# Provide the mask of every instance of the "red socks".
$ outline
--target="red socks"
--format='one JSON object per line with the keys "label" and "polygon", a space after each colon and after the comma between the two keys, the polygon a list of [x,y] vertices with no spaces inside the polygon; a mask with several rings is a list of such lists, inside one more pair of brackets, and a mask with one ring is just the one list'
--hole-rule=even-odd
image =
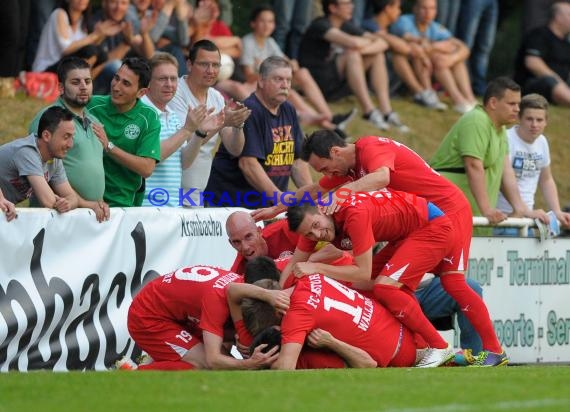
{"label": "red socks", "polygon": [[464,274],[458,273],[453,273],[440,276],[441,283],[444,289],[459,305],[462,311],[473,326],[481,338],[483,349],[497,353],[502,353],[502,348],[494,330],[487,307],[480,296],[471,289],[466,282]]}
{"label": "red socks", "polygon": [[392,313],[398,320],[412,331],[420,335],[424,338],[428,345],[432,348],[443,349],[447,347],[448,343],[444,340],[424,314],[415,298],[399,288],[395,286],[382,284],[376,284],[373,289],[375,298]]}

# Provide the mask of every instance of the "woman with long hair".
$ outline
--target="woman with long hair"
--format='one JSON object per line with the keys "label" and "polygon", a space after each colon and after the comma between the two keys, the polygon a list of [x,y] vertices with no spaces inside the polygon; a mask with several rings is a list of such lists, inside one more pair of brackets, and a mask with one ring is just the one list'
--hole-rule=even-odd
{"label": "woman with long hair", "polygon": [[91,32],[87,29],[91,12],[90,0],[61,0],[59,6],[52,13],[42,32],[37,53],[32,68],[36,72],[46,71],[55,72],[59,62],[63,57],[74,55],[86,59],[93,68],[95,64],[104,62],[106,58],[101,51],[99,44],[107,37],[118,33],[121,29],[121,25],[110,21],[103,21],[96,24]]}

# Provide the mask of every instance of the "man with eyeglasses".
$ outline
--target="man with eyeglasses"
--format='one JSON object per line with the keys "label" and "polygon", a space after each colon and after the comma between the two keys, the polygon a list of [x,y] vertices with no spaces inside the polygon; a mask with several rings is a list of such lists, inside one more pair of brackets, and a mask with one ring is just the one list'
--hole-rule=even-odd
{"label": "man with eyeglasses", "polygon": [[[73,139],[73,145],[63,159],[63,165],[70,184],[80,197],[91,203],[94,210],[98,210],[99,215],[108,217],[109,213],[108,205],[103,200],[105,188],[105,174],[103,164],[103,148],[93,130],[92,123],[98,120],[86,110],[86,106],[92,97],[93,88],[91,70],[89,64],[79,57],[71,56],[63,59],[58,66],[57,72],[59,84],[60,98],[52,105],[67,108],[73,115],[73,121],[75,128],[75,133]],[[37,113],[29,127],[29,133],[38,133],[39,119],[49,106]],[[36,200],[32,200],[32,205],[36,205]],[[88,180],[84,176],[89,176]]]}
{"label": "man with eyeglasses", "polygon": [[224,118],[224,111],[213,114],[213,109],[208,110],[204,104],[188,110],[186,117],[180,119],[176,113],[166,106],[176,94],[178,79],[178,61],[173,55],[163,52],[156,52],[149,62],[151,69],[151,76],[147,93],[141,98],[142,102],[156,110],[161,124],[160,139],[161,162],[157,165],[153,173],[146,181],[146,192],[142,206],[162,206],[173,207],[182,206],[179,195],[183,168],[187,168],[195,158],[204,140],[196,134],[197,129],[207,133],[212,133],[216,131],[222,126]]}
{"label": "man with eyeglasses", "polygon": [[203,206],[203,200],[201,194],[204,190],[208,181],[213,158],[212,153],[221,139],[221,145],[233,156],[239,156],[243,148],[244,142],[243,124],[251,112],[248,108],[237,102],[226,105],[223,95],[213,87],[217,81],[221,65],[221,59],[219,50],[215,44],[209,40],[201,40],[193,44],[189,52],[187,63],[188,75],[181,77],[178,81],[178,87],[175,95],[167,107],[176,113],[180,119],[186,118],[189,109],[204,105],[215,113],[224,112],[224,122],[218,130],[208,130],[196,129],[195,134],[202,139],[202,144],[198,153],[192,164],[183,170],[182,182],[184,206],[196,207]]}

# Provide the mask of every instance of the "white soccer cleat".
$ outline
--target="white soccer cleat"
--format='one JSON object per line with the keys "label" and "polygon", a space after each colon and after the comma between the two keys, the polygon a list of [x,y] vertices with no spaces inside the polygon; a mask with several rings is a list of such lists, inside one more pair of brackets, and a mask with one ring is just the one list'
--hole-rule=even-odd
{"label": "white soccer cleat", "polygon": [[429,348],[422,348],[420,349],[416,349],[416,356],[415,365],[417,365],[417,363],[423,359],[429,350]]}
{"label": "white soccer cleat", "polygon": [[419,361],[416,365],[416,367],[425,368],[432,367],[436,367],[440,366],[444,364],[454,357],[454,352],[449,344],[447,347],[443,349],[431,348],[427,349],[423,357]]}

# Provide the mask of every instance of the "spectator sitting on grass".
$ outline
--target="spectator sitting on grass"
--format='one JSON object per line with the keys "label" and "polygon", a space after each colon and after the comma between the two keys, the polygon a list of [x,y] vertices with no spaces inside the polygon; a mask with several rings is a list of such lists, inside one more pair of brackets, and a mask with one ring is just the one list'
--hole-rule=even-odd
{"label": "spectator sitting on grass", "polygon": [[401,13],[401,0],[372,0],[372,4],[374,15],[363,22],[363,28],[375,33],[387,42],[392,53],[392,62],[395,72],[413,94],[414,102],[432,109],[441,110],[447,110],[447,105],[439,100],[438,96],[432,86],[432,80],[433,66],[425,50],[419,45],[415,43],[409,43],[400,37],[393,34],[388,31],[389,26],[397,20]]}
{"label": "spectator sitting on grass", "polygon": [[539,93],[554,103],[570,107],[570,47],[570,43],[567,38],[570,33],[570,4],[566,1],[557,1],[551,6],[549,22],[547,26],[536,28],[525,36],[517,56],[515,80],[522,85],[524,93]]}
{"label": "spectator sitting on grass", "polygon": [[[387,130],[392,126],[396,127],[400,133],[409,133],[409,128],[403,124],[399,116],[392,108],[389,93],[389,81],[384,53],[388,47],[386,41],[355,26],[350,22],[354,5],[351,0],[323,0],[323,9],[325,16],[316,18],[310,25],[302,39],[298,59],[301,66],[309,69],[327,100],[337,97],[348,87],[355,96],[361,108],[365,120],[378,129]],[[378,101],[378,107],[372,102],[367,82],[367,75],[369,76],[372,89]]]}
{"label": "spectator sitting on grass", "polygon": [[[72,55],[86,59],[92,67],[106,63],[107,57],[99,44],[109,36],[113,36],[121,32],[121,25],[111,20],[98,21],[90,32],[88,28],[91,7],[89,1],[63,0],[60,7],[56,8],[51,14],[41,33],[37,52],[31,69],[35,72],[49,71],[56,72],[60,60],[64,57]],[[95,70],[98,72],[103,66]]]}
{"label": "spectator sitting on grass", "polygon": [[449,95],[454,105],[454,110],[460,113],[464,113],[474,108],[477,102],[471,88],[471,84],[466,62],[469,56],[470,52],[466,45],[461,41],[453,36],[450,31],[438,23],[434,21],[437,13],[437,7],[436,0],[416,0],[413,10],[413,14],[402,15],[390,28],[391,32],[401,37],[416,47],[421,47],[429,58],[433,69],[433,73],[435,77]]}
{"label": "spectator sitting on grass", "polygon": [[[301,123],[314,124],[327,129],[340,129],[341,135],[348,123],[356,113],[355,109],[345,113],[338,114],[334,116],[315,80],[307,69],[299,67],[297,60],[291,58],[290,62],[293,69],[292,88],[288,99],[296,109]],[[253,9],[250,18],[250,26],[253,31],[242,38],[243,48],[240,60],[247,82],[254,84],[259,78],[259,66],[263,60],[273,55],[286,57],[282,50],[271,36],[275,27],[275,13],[271,7],[262,5]],[[301,92],[314,107],[308,104],[296,90],[297,87]]]}

